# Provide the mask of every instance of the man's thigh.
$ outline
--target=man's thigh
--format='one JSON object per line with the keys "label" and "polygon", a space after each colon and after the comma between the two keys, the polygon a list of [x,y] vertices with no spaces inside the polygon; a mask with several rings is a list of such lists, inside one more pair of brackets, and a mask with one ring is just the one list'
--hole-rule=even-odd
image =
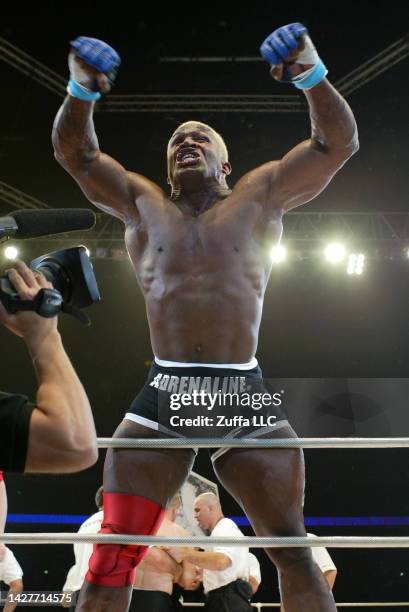
{"label": "man's thigh", "polygon": [[[258,535],[272,535],[277,534],[284,535],[285,532],[294,533],[294,529],[300,530],[300,535],[304,535],[302,508],[303,504],[305,475],[303,454],[301,449],[290,448],[262,449],[247,449],[232,449],[219,457],[214,463],[214,469],[223,486],[230,492],[246,513]],[[265,437],[282,438],[297,437],[291,427],[287,427]]]}
{"label": "man's thigh", "polygon": [[[136,495],[150,499],[165,506],[168,502],[182,486],[190,471],[195,457],[193,450],[187,449],[179,449],[118,448],[114,449],[108,449],[104,469],[104,491],[109,492],[126,493]],[[131,421],[124,419],[115,432],[113,438],[160,438],[164,437],[162,433]]]}

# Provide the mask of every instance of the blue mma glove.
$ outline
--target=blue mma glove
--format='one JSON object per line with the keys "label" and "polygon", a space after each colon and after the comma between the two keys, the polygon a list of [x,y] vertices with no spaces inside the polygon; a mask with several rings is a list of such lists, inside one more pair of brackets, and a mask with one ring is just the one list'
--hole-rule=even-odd
{"label": "blue mma glove", "polygon": [[[92,73],[95,71],[104,75],[108,81],[107,86],[103,91],[108,91],[113,83],[116,76],[116,73],[121,61],[119,54],[110,46],[103,41],[93,38],[81,36],[70,42],[72,48],[69,57],[70,79],[67,90],[70,95],[77,98],[88,101],[97,100],[101,97],[101,91],[96,76]],[[78,58],[85,62],[85,67],[78,62]],[[86,70],[89,66],[93,71]]]}
{"label": "blue mma glove", "polygon": [[70,42],[72,48],[75,49],[76,55],[82,59],[86,63],[94,68],[99,72],[103,73],[107,76],[111,83],[113,83],[115,79],[117,70],[121,62],[121,59],[119,55],[111,46],[100,40],[88,37],[81,36]]}
{"label": "blue mma glove", "polygon": [[[319,83],[326,75],[328,71],[318,55],[305,27],[300,23],[292,23],[277,29],[265,39],[260,48],[260,52],[262,56],[272,67],[272,73],[274,77],[281,82],[290,82],[296,87],[300,89],[310,89]],[[295,65],[309,65],[310,67],[296,76],[292,71],[290,66]]]}

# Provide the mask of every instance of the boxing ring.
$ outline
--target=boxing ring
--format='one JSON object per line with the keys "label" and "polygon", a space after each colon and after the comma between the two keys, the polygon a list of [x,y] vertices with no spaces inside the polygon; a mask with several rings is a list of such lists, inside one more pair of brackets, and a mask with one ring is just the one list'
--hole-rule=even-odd
{"label": "boxing ring", "polygon": [[[208,547],[210,543],[214,545],[234,547],[243,546],[253,548],[325,547],[332,548],[409,548],[409,537],[366,537],[334,536],[309,538],[305,537],[260,537],[244,536],[239,538],[225,537],[191,537],[177,538],[173,537],[106,534],[50,533],[0,533],[0,542],[7,544],[72,544],[77,543],[139,545],[156,545],[177,547],[190,546]],[[409,437],[399,438],[316,438],[248,439],[226,438],[221,439],[203,438],[139,439],[117,438],[98,438],[98,448],[148,448],[152,449],[199,448],[331,448],[409,448]],[[336,603],[337,607],[409,607],[409,601],[405,602],[346,602]],[[281,607],[279,603],[259,603],[252,603],[252,607],[258,610]],[[187,603],[183,604],[186,609],[204,607],[203,603]]]}

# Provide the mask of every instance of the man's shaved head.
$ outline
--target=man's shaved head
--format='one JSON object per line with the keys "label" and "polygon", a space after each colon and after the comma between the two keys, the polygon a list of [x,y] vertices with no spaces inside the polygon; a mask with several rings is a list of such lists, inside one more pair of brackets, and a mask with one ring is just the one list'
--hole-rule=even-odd
{"label": "man's shaved head", "polygon": [[220,502],[217,496],[213,493],[209,491],[201,494],[195,499],[195,505],[198,501],[202,505],[220,507]]}
{"label": "man's shaved head", "polygon": [[219,499],[213,492],[206,492],[195,498],[194,506],[195,517],[201,527],[205,531],[210,532],[219,520],[223,518],[223,515]]}

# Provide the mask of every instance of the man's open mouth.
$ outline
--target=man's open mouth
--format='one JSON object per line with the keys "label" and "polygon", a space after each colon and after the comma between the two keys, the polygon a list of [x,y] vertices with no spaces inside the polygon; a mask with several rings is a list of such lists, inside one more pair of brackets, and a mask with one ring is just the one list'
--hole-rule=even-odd
{"label": "man's open mouth", "polygon": [[200,155],[198,151],[190,149],[184,149],[177,154],[176,158],[176,162],[179,167],[193,166],[198,164],[200,161]]}

